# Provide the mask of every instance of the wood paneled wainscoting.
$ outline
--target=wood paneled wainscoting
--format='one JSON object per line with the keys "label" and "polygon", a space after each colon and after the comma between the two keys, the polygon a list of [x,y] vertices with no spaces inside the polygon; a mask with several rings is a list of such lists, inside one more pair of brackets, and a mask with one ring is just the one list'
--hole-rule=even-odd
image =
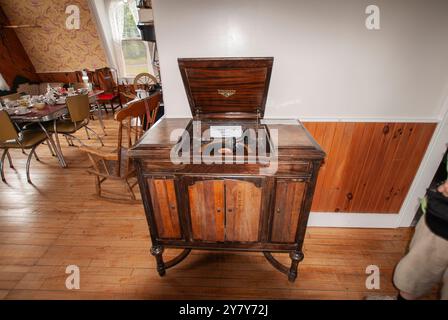
{"label": "wood paneled wainscoting", "polygon": [[436,127],[436,123],[391,123],[369,122],[304,122],[305,126],[327,153],[327,157],[320,171],[312,208],[312,212],[388,213],[398,213],[414,178]]}
{"label": "wood paneled wainscoting", "polygon": [[73,83],[78,82],[77,79],[76,74],[73,70],[73,72],[63,72],[43,73],[39,73],[38,75],[41,81],[41,82],[58,83]]}

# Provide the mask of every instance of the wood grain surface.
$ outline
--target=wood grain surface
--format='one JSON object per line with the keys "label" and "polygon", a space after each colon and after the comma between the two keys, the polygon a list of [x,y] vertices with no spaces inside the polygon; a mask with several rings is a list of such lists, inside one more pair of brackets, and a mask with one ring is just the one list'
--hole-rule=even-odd
{"label": "wood grain surface", "polygon": [[398,213],[414,178],[436,127],[436,123],[378,123],[356,122],[305,122],[305,126],[327,154],[324,164],[320,170],[313,202],[312,211],[317,212],[391,213]]}
{"label": "wood grain surface", "polygon": [[158,237],[168,239],[177,239],[181,238],[180,224],[174,183],[172,179],[149,179],[148,183],[150,191],[152,205],[155,217],[156,217],[157,228],[159,232]]}

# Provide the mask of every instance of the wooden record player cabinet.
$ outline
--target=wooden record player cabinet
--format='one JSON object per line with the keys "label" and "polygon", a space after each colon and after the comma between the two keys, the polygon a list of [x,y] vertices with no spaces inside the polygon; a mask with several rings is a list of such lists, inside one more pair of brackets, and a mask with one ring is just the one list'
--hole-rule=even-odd
{"label": "wooden record player cabinet", "polygon": [[[131,152],[137,170],[140,188],[152,242],[151,253],[156,259],[158,272],[162,277],[166,270],[183,260],[192,249],[254,251],[261,252],[274,267],[287,275],[290,281],[296,280],[298,263],[303,259],[302,247],[318,171],[325,154],[299,121],[263,119],[273,62],[273,58],[202,58],[198,59],[178,59],[180,70],[193,116],[193,118],[163,118],[145,134]],[[193,136],[195,130],[206,136],[214,126],[250,129],[257,134],[265,133],[270,164],[277,170],[260,170],[269,166],[263,161],[250,162],[249,149],[244,149],[239,155],[241,163],[205,163],[205,158],[193,159],[193,151],[185,162],[172,161],[172,152],[181,139],[169,139],[174,129],[187,132],[187,145],[194,147]],[[180,255],[170,261],[163,261],[164,247],[185,249]],[[290,253],[291,265],[285,267],[272,256],[272,252]],[[226,138],[220,139],[200,136],[200,150]],[[235,147],[219,149],[223,156],[236,151]],[[200,122],[200,130],[194,125]],[[232,154],[234,160],[238,154]],[[237,137],[233,140],[236,146]]]}

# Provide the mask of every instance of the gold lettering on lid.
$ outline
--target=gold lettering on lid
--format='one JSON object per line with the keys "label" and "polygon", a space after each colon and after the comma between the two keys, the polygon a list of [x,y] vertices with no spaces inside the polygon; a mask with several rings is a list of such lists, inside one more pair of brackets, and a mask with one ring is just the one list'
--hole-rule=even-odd
{"label": "gold lettering on lid", "polygon": [[227,98],[235,94],[236,94],[236,90],[230,90],[218,89],[218,94],[219,94]]}

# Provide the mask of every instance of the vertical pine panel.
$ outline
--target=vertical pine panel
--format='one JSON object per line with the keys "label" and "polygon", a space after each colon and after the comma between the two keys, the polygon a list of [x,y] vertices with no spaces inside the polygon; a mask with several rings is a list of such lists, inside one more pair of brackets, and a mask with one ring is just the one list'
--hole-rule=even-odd
{"label": "vertical pine panel", "polygon": [[305,126],[327,153],[327,157],[318,177],[312,211],[321,212],[391,213],[398,213],[421,162],[436,126],[434,123],[378,123],[306,122]]}

